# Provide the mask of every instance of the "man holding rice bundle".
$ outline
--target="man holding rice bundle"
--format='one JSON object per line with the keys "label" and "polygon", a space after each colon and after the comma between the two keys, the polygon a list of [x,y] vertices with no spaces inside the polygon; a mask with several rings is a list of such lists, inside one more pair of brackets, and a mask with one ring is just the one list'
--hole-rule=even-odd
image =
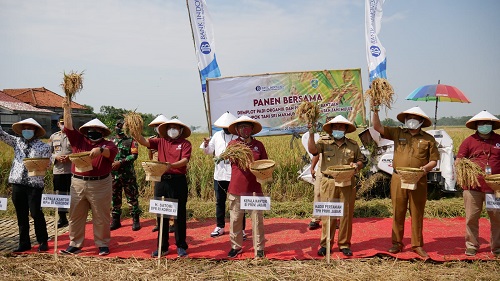
{"label": "man holding rice bundle", "polygon": [[[354,174],[351,179],[351,184],[346,186],[337,186],[335,179],[326,172],[329,167],[341,165],[347,165],[355,167],[355,173],[359,172],[363,165],[364,158],[357,142],[345,137],[345,134],[356,131],[354,124],[341,115],[339,115],[323,125],[323,130],[327,135],[321,137],[316,143],[314,139],[314,133],[311,129],[308,144],[308,151],[314,156],[321,154],[321,158],[320,169],[322,174],[319,193],[321,202],[332,202],[336,199],[340,199],[344,204],[344,215],[340,220],[338,239],[339,250],[346,256],[352,256],[351,246],[352,226],[356,193]],[[322,216],[322,231],[318,253],[319,256],[326,256],[327,252],[327,238],[333,239],[335,235],[337,220],[335,217],[328,217]],[[328,220],[330,220],[330,233],[327,233],[327,226]],[[309,124],[310,127],[316,124]]]}
{"label": "man holding rice bundle", "polygon": [[[249,168],[243,169],[240,167],[242,163],[231,162],[231,178],[228,189],[230,205],[230,233],[231,249],[228,254],[229,258],[237,257],[243,250],[243,220],[245,219],[244,212],[240,207],[240,200],[242,196],[262,195],[262,188],[255,175],[251,172]],[[244,145],[250,149],[254,160],[269,159],[264,144],[251,136],[263,130],[261,124],[253,119],[246,116],[242,116],[232,122],[228,127],[228,131],[232,134],[238,136],[238,138],[229,142],[228,149],[232,146],[240,145]],[[265,257],[264,249],[265,245],[263,215],[263,211],[259,210],[251,210],[252,226],[252,236],[256,259]]]}
{"label": "man holding rice bundle", "polygon": [[28,171],[23,162],[24,159],[31,158],[50,158],[50,146],[39,139],[45,135],[45,130],[34,118],[29,118],[12,124],[12,129],[18,136],[14,136],[7,133],[0,128],[0,140],[14,148],[14,157],[8,179],[8,181],[12,186],[12,199],[16,213],[19,231],[19,243],[18,248],[13,251],[14,253],[27,251],[31,249],[29,217],[30,212],[34,222],[36,239],[39,244],[38,252],[48,251],[48,236],[45,218],[41,206],[41,201],[43,190],[45,185],[43,176],[28,176]]}
{"label": "man holding rice bundle", "polygon": [[[477,164],[486,175],[493,174],[500,174],[500,136],[492,130],[500,129],[500,120],[486,110],[477,114],[466,123],[466,127],[476,131],[474,134],[466,138],[462,143],[459,148],[457,156],[457,162],[462,158],[470,159],[473,163]],[[475,256],[480,247],[479,240],[479,219],[483,209],[483,205],[486,200],[494,200],[495,197],[492,190],[485,181],[483,175],[478,175],[479,186],[475,187],[469,186],[462,186],[466,217],[466,228],[465,241],[466,249],[465,254],[469,256]],[[490,248],[495,257],[500,258],[500,210],[496,209],[487,209],[488,214],[491,226],[491,235]]]}
{"label": "man holding rice bundle", "polygon": [[404,246],[402,242],[404,234],[404,226],[405,218],[409,203],[412,230],[411,238],[412,250],[423,258],[428,258],[428,255],[423,248],[423,223],[424,211],[427,198],[427,181],[426,174],[434,168],[440,158],[436,142],[433,136],[423,131],[421,128],[428,127],[432,125],[431,119],[418,107],[414,107],[398,114],[396,119],[405,124],[405,128],[395,127],[386,127],[381,125],[377,103],[372,108],[373,113],[372,118],[372,122],[374,129],[380,133],[382,137],[394,141],[394,147],[393,167],[403,167],[418,168],[424,171],[424,175],[419,180],[416,185],[416,190],[410,190],[401,188],[401,178],[395,169],[392,176],[390,188],[393,211],[392,242],[392,246],[388,251],[393,254],[401,252]]}
{"label": "man holding rice bundle", "polygon": [[112,133],[100,120],[94,119],[86,123],[76,130],[73,127],[71,108],[68,99],[64,99],[63,103],[64,115],[64,132],[67,136],[72,147],[73,153],[84,152],[90,152],[90,156],[92,166],[92,170],[84,172],[77,172],[74,163],[72,167],[73,176],[70,189],[71,199],[71,204],[69,216],[69,232],[70,242],[69,247],[65,250],[60,251],[64,254],[77,254],[81,252],[85,236],[85,227],[89,208],[92,212],[92,218],[94,237],[94,241],[99,250],[99,255],[103,256],[109,254],[110,230],[110,209],[112,194],[112,178],[110,175],[112,168],[112,164],[118,151],[114,143],[104,139]]}
{"label": "man holding rice bundle", "polygon": [[[190,136],[191,132],[190,128],[178,119],[171,119],[158,126],[159,138],[155,138],[145,139],[142,135],[134,134],[131,136],[142,145],[150,149],[154,149],[158,151],[158,161],[167,163],[167,171],[161,176],[161,182],[155,182],[154,198],[161,198],[162,196],[178,200],[178,205],[177,216],[174,220],[175,238],[177,249],[177,253],[179,257],[186,257],[188,246],[186,242],[186,227],[187,219],[186,208],[188,193],[187,174],[187,166],[191,156],[192,145],[186,138]],[[168,238],[168,224],[163,224],[163,232],[162,245],[160,254],[157,249],[152,253],[152,257],[165,256],[168,252],[169,243]],[[160,218],[156,221],[159,225]],[[158,243],[160,237],[158,231]]]}

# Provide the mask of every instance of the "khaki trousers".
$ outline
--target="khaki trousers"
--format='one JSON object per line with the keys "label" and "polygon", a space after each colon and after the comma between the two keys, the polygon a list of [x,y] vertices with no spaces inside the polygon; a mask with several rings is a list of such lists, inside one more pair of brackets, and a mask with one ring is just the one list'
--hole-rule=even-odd
{"label": "khaki trousers", "polygon": [[108,247],[110,240],[110,212],[112,193],[112,177],[111,175],[104,179],[92,181],[85,181],[81,179],[72,178],[72,183],[70,188],[71,198],[71,202],[69,214],[69,230],[70,246],[81,248],[85,237],[85,226],[89,208],[92,212],[93,232],[95,245],[98,247]]}
{"label": "khaki trousers", "polygon": [[424,176],[418,181],[416,190],[405,189],[401,188],[401,182],[399,174],[394,173],[392,176],[390,190],[393,209],[392,244],[403,246],[402,242],[404,234],[404,225],[407,211],[408,209],[408,204],[411,218],[411,242],[412,248],[424,246],[423,237],[423,221],[424,213],[427,197],[427,178]]}
{"label": "khaki trousers", "polygon": [[[355,185],[351,183],[351,186],[341,187],[335,186],[335,182],[333,179],[322,177],[320,191],[320,196],[321,202],[332,202],[337,199],[344,203],[344,214],[340,221],[338,239],[338,243],[339,249],[350,248],[351,244],[352,230],[352,225],[354,210],[356,192]],[[322,231],[320,243],[320,247],[327,247],[327,238],[329,234],[331,243],[333,243],[336,229],[337,217],[322,216]],[[330,233],[327,233],[327,225],[329,219],[330,221]],[[352,183],[354,183],[354,176],[352,179]]]}
{"label": "khaki trousers", "polygon": [[[231,245],[232,249],[241,249],[243,246],[243,230],[244,210],[241,210],[240,205],[240,196],[231,194],[228,194],[229,201],[230,205],[230,237]],[[253,246],[255,251],[260,250],[264,250],[265,244],[264,230],[263,217],[263,211],[257,210],[249,210],[252,221],[252,232]]]}
{"label": "khaki trousers", "polygon": [[[465,242],[466,248],[471,248],[477,250],[480,248],[479,237],[479,220],[485,200],[485,193],[479,191],[469,190],[464,190],[463,194],[466,216],[466,227]],[[495,253],[500,253],[500,210],[487,210],[491,226],[491,239],[490,243],[491,251]]]}

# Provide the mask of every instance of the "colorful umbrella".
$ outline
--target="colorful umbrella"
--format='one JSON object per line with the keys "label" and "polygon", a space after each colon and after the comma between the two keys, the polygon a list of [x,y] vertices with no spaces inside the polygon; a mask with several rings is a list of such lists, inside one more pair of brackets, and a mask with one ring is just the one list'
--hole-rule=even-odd
{"label": "colorful umbrella", "polygon": [[453,102],[470,103],[470,100],[457,88],[453,86],[440,84],[438,80],[438,84],[428,85],[422,86],[413,91],[405,100],[424,101],[436,101],[435,112],[435,118],[434,129],[436,128],[438,103],[440,101]]}

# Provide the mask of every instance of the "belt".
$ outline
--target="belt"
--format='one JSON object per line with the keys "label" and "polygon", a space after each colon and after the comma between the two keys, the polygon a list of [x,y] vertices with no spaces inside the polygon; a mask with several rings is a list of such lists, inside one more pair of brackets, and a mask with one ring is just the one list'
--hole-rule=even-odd
{"label": "belt", "polygon": [[74,174],[73,175],[74,178],[81,179],[85,181],[91,181],[104,179],[108,177],[109,176],[109,172],[108,174],[100,176],[82,176]]}
{"label": "belt", "polygon": [[326,174],[324,173],[322,173],[323,177],[329,178],[330,179],[334,179],[334,177]]}
{"label": "belt", "polygon": [[185,177],[185,175],[183,174],[163,174],[161,177],[161,179],[162,181],[171,180],[175,178]]}

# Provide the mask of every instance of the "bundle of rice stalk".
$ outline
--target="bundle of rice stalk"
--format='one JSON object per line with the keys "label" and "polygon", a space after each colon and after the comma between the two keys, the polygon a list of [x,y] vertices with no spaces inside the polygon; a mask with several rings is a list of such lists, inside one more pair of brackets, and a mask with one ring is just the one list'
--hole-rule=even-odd
{"label": "bundle of rice stalk", "polygon": [[123,129],[126,134],[130,136],[135,137],[142,135],[143,127],[143,120],[140,114],[133,111],[134,112],[129,112],[124,115],[124,122]]}
{"label": "bundle of rice stalk", "polygon": [[387,80],[382,78],[375,78],[371,83],[370,87],[365,93],[365,99],[370,98],[370,106],[372,109],[377,106],[383,105],[387,108],[390,109],[393,103],[394,103],[393,98],[394,92],[393,88]]}
{"label": "bundle of rice stalk", "polygon": [[479,186],[478,176],[484,176],[485,174],[479,165],[467,158],[460,158],[455,161],[455,166],[457,177],[457,184],[463,188],[466,187],[474,188],[478,188]]}
{"label": "bundle of rice stalk", "polygon": [[320,116],[320,110],[318,104],[314,104],[308,101],[303,101],[298,107],[296,110],[296,115],[298,116],[299,120],[306,122],[308,124],[316,124],[316,123]]}
{"label": "bundle of rice stalk", "polygon": [[73,99],[77,92],[81,91],[83,88],[83,71],[79,73],[72,71],[68,74],[67,75],[64,71],[63,83],[61,85],[65,93],[68,100],[70,101]]}
{"label": "bundle of rice stalk", "polygon": [[223,153],[218,157],[222,159],[227,160],[233,163],[236,163],[240,169],[244,170],[248,170],[251,164],[254,160],[253,158],[253,154],[249,147],[242,143],[236,143],[227,147]]}

